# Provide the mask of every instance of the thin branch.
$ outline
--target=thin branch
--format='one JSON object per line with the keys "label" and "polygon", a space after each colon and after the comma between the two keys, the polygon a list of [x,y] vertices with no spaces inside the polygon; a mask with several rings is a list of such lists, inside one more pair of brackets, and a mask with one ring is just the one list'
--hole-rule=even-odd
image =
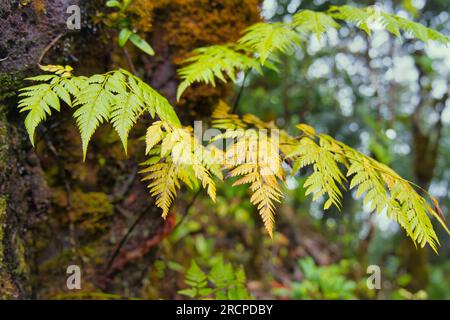
{"label": "thin branch", "polygon": [[53,39],[47,47],[45,47],[40,56],[38,62],[39,67],[43,59],[47,53],[60,39],[64,34],[61,33]]}
{"label": "thin branch", "polygon": [[120,251],[128,239],[130,235],[139,223],[144,217],[146,215],[147,211],[148,208],[145,208],[132,224],[126,233],[122,238],[116,248],[114,252],[109,260],[107,265],[105,269],[105,273],[107,273],[110,269],[113,264],[114,261],[120,252]]}
{"label": "thin branch", "polygon": [[233,115],[237,111],[241,97],[245,87],[245,82],[248,75],[249,71],[248,71],[244,73],[244,75],[243,80],[238,93],[235,100],[232,110]]}
{"label": "thin branch", "polygon": [[190,209],[194,204],[196,200],[200,194],[202,189],[199,189],[188,204],[185,208],[184,212],[181,219],[180,220],[173,229],[172,232],[174,232],[184,221],[188,214]]}
{"label": "thin branch", "polygon": [[124,54],[131,71],[133,74],[137,74],[136,69],[134,65],[130,55],[128,51],[125,47],[122,47],[122,50]]}

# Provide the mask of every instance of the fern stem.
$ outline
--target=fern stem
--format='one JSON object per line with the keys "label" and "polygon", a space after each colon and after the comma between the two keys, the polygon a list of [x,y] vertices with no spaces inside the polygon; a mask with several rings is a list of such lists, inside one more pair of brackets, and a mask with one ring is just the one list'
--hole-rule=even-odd
{"label": "fern stem", "polygon": [[243,80],[238,93],[235,100],[232,111],[233,114],[236,113],[237,109],[238,109],[239,103],[245,87],[245,82],[247,77],[249,73],[249,71],[245,71],[244,74]]}
{"label": "fern stem", "polygon": [[182,217],[178,223],[177,223],[172,232],[173,232],[183,223],[187,216],[189,212],[189,211],[194,204],[196,200],[200,194],[202,189],[200,188],[195,194],[191,200],[186,207],[182,216]]}
{"label": "fern stem", "polygon": [[124,245],[133,231],[140,222],[144,217],[146,215],[147,211],[148,208],[145,208],[132,224],[124,236],[123,236],[109,260],[104,272],[106,273],[107,275],[110,270],[113,263],[117,257],[121,250]]}
{"label": "fern stem", "polygon": [[40,66],[40,64],[49,50],[60,40],[63,35],[62,33],[61,33],[52,40],[47,47],[45,47],[40,56],[37,64]]}

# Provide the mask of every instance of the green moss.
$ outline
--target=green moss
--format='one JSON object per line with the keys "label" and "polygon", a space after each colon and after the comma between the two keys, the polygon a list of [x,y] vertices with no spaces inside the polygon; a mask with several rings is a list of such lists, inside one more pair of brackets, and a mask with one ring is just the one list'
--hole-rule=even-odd
{"label": "green moss", "polygon": [[[60,254],[46,261],[40,265],[40,269],[48,275],[53,275],[51,274],[59,275],[61,271],[65,269],[69,265],[73,263],[76,258],[72,249],[68,248],[63,250]],[[102,264],[105,262],[103,258],[104,251],[100,249],[101,243],[97,242],[92,242],[94,243],[78,248],[77,249],[77,254],[81,256],[84,262],[89,261],[91,267]]]}
{"label": "green moss", "polygon": [[12,298],[14,291],[14,287],[11,280],[9,276],[6,272],[4,265],[4,232],[3,227],[6,221],[6,216],[7,200],[4,196],[0,196],[0,300]]}
{"label": "green moss", "polygon": [[14,247],[16,252],[17,264],[15,270],[15,274],[22,276],[28,275],[30,270],[28,264],[26,260],[26,250],[24,242],[21,237],[17,237],[14,239],[15,243]]}
{"label": "green moss", "polygon": [[0,104],[0,172],[5,172],[7,163],[6,158],[7,156],[8,144],[6,140],[7,136],[6,115],[6,108],[5,106]]}
{"label": "green moss", "polygon": [[0,101],[14,96],[17,94],[17,90],[20,86],[21,82],[23,81],[23,77],[21,74],[17,73],[0,73]]}
{"label": "green moss", "polygon": [[[61,215],[65,217],[65,219],[62,223],[66,226],[69,222],[69,216],[77,228],[88,234],[96,234],[105,230],[108,227],[107,218],[113,215],[113,206],[110,202],[108,197],[105,193],[97,192],[90,192],[86,193],[77,190],[71,193],[71,209],[69,215]],[[65,192],[61,190],[54,191],[53,203],[61,209],[63,210],[67,208],[67,201]]]}
{"label": "green moss", "polygon": [[3,226],[5,222],[6,216],[6,210],[7,202],[5,197],[1,195],[0,200],[0,269],[3,264],[3,255],[4,251],[3,244],[3,236],[4,238]]}

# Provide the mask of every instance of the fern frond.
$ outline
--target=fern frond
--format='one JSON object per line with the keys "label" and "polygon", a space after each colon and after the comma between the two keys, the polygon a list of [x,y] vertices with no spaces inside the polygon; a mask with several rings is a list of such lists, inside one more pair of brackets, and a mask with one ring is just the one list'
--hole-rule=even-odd
{"label": "fern frond", "polygon": [[428,215],[436,215],[423,197],[416,192],[410,183],[404,180],[389,168],[382,164],[355,151],[350,150],[346,150],[351,165],[348,171],[347,176],[353,176],[351,181],[350,188],[357,188],[356,196],[360,196],[365,193],[364,204],[370,204],[370,209],[380,213],[386,211],[388,217],[391,217],[401,225],[412,239],[416,243],[423,247],[428,243],[433,250],[437,252],[437,246],[439,242]]}
{"label": "fern frond", "polygon": [[212,150],[207,149],[193,136],[192,131],[188,128],[178,128],[164,121],[157,121],[148,128],[146,138],[146,154],[153,155],[145,164],[150,166],[140,172],[144,173],[148,173],[143,180],[153,180],[149,185],[150,193],[157,198],[156,205],[163,210],[163,217],[166,216],[175,196],[177,189],[181,188],[180,180],[190,188],[195,188],[200,183],[202,187],[206,190],[210,198],[215,202],[216,194],[216,188],[213,175],[222,180],[222,174],[220,168],[220,163],[217,162]]}
{"label": "fern frond", "polygon": [[212,125],[214,128],[228,130],[242,129],[246,128],[246,124],[240,119],[238,115],[232,114],[230,112],[230,106],[223,101],[221,99],[216,106],[211,116],[212,120]]}
{"label": "fern frond", "polygon": [[402,31],[426,43],[431,40],[447,45],[450,43],[450,38],[435,30],[429,28],[419,23],[397,16],[397,15],[384,12],[378,8],[373,6],[365,8],[358,8],[346,5],[342,6],[332,6],[328,12],[328,14],[336,19],[345,21],[356,25],[370,35],[371,34],[370,23],[380,23],[387,31],[396,36],[400,36]]}
{"label": "fern frond", "polygon": [[296,45],[300,46],[301,37],[299,33],[295,32],[289,25],[279,22],[273,23],[258,23],[246,29],[243,37],[239,39],[238,43],[248,48],[258,56],[262,65],[264,65],[266,61],[272,54],[281,53],[286,53]]}
{"label": "fern frond", "polygon": [[48,71],[53,71],[57,75],[45,75],[29,78],[31,81],[48,82],[22,89],[20,94],[21,100],[18,106],[21,112],[28,111],[25,123],[30,139],[34,143],[33,137],[36,127],[51,114],[51,109],[60,111],[60,100],[64,101],[67,105],[76,109],[73,115],[75,119],[81,135],[83,151],[83,156],[85,160],[89,141],[99,125],[104,122],[110,122],[120,138],[126,152],[129,131],[144,112],[149,112],[152,117],[158,116],[162,120],[175,127],[181,127],[181,124],[169,101],[140,79],[123,69],[89,77],[80,76],[76,77],[71,75],[72,67],[50,66],[41,67]]}
{"label": "fern frond", "polygon": [[28,87],[21,89],[19,96],[21,99],[18,105],[20,112],[28,112],[28,113],[25,119],[25,126],[31,142],[34,147],[34,133],[39,123],[46,119],[47,115],[51,115],[51,109],[58,111],[60,110],[60,104],[57,92],[59,91],[61,78],[54,75],[50,75],[48,76],[41,76],[30,78],[27,80],[38,81],[50,81],[50,84],[44,83]]}
{"label": "fern frond", "polygon": [[67,77],[71,77],[72,75],[73,68],[71,66],[65,65],[67,66],[53,65],[39,65],[39,68],[44,71],[50,72],[60,76],[64,78]]}
{"label": "fern frond", "polygon": [[293,173],[311,164],[314,172],[305,181],[304,186],[306,195],[313,193],[313,202],[323,195],[327,195],[328,197],[324,204],[324,209],[328,209],[332,204],[340,210],[341,206],[342,194],[339,187],[344,188],[343,182],[346,180],[339,167],[339,163],[346,164],[340,157],[336,157],[332,150],[336,147],[324,136],[319,136],[319,145],[313,139],[306,137],[300,140],[296,147],[287,157],[295,160],[293,168]]}
{"label": "fern frond", "polygon": [[216,84],[215,77],[225,82],[227,81],[226,76],[234,82],[236,81],[236,72],[250,69],[254,69],[261,73],[261,68],[257,60],[249,56],[245,53],[239,52],[234,47],[225,45],[217,45],[208,47],[200,48],[193,51],[193,56],[185,60],[183,63],[188,63],[188,65],[178,70],[178,74],[182,81],[179,86],[177,92],[177,100],[179,100],[184,91],[195,82],[201,82],[215,86]]}
{"label": "fern frond", "polygon": [[352,24],[358,27],[363,30],[369,35],[371,34],[371,30],[368,25],[370,18],[371,14],[364,9],[359,8],[347,5],[341,6],[331,6],[329,10],[328,9],[328,14],[335,19],[346,21],[347,23]]}
{"label": "fern frond", "polygon": [[273,231],[275,210],[275,206],[274,202],[280,202],[283,196],[283,194],[278,181],[283,179],[283,176],[278,146],[270,137],[266,135],[251,129],[244,130],[239,128],[236,133],[232,130],[228,130],[223,137],[230,136],[236,137],[235,143],[229,146],[226,151],[225,160],[226,167],[229,169],[228,177],[241,177],[234,182],[233,186],[244,184],[250,184],[250,191],[253,193],[249,201],[257,207],[258,211],[262,218],[265,227],[270,236],[273,237]]}
{"label": "fern frond", "polygon": [[[427,27],[421,24],[395,15],[389,14],[384,14],[383,17],[384,20],[387,21],[387,19],[396,21],[398,28],[418,39],[419,39],[426,43],[431,40],[431,41],[435,41],[442,44],[449,45],[450,41],[450,38],[435,30]],[[388,16],[388,18],[385,17]]]}
{"label": "fern frond", "polygon": [[[331,6],[327,12],[317,12],[309,10],[303,10],[295,14],[291,23],[278,22],[272,23],[258,23],[248,28],[236,44],[218,45],[196,49],[191,57],[184,61],[185,66],[178,70],[179,75],[182,81],[178,87],[177,96],[178,100],[187,88],[196,82],[201,82],[215,86],[217,78],[226,82],[228,77],[232,82],[236,82],[236,72],[254,69],[261,73],[261,66],[269,67],[276,70],[275,66],[269,61],[269,57],[276,58],[275,54],[285,53],[295,46],[301,44],[302,36],[316,35],[319,40],[329,29],[338,29],[341,25],[335,20],[341,20],[355,25],[370,35],[372,26],[378,23],[385,27],[387,31],[399,37],[401,31],[411,34],[412,36],[425,42],[432,40],[448,45],[450,41],[448,37],[437,31],[429,28],[419,23],[414,22],[396,15],[384,12],[375,7],[358,8],[347,5],[342,6]],[[256,55],[258,60],[248,55]]]}
{"label": "fern frond", "polygon": [[139,99],[145,104],[146,110],[150,113],[153,118],[157,115],[160,119],[176,127],[182,127],[179,119],[173,108],[165,97],[164,97],[142,80],[126,70],[120,69],[120,73],[121,72],[128,76],[128,86],[131,92],[138,96]]}
{"label": "fern frond", "polygon": [[292,25],[300,32],[306,35],[314,34],[319,40],[322,36],[322,35],[330,29],[336,29],[340,27],[338,23],[331,17],[325,13],[321,12],[317,12],[309,10],[303,10],[293,16],[293,21]]}
{"label": "fern frond", "polygon": [[180,188],[180,184],[178,179],[180,167],[169,161],[168,162],[155,164],[139,172],[146,174],[142,181],[151,180],[147,187],[148,187],[151,195],[156,197],[156,205],[163,210],[162,216],[165,220],[167,216],[172,203],[176,195],[176,190]]}
{"label": "fern frond", "polygon": [[313,165],[314,173],[308,178],[305,184],[308,193],[320,194],[329,193],[329,199],[325,206],[340,204],[341,196],[338,187],[345,179],[341,170],[336,164],[341,163],[346,170],[346,175],[350,180],[349,188],[355,191],[356,197],[364,197],[364,205],[368,205],[371,211],[379,213],[385,212],[401,226],[412,239],[416,243],[423,247],[428,243],[435,252],[439,242],[428,215],[435,216],[448,233],[449,231],[442,220],[432,207],[427,203],[426,199],[419,195],[411,183],[403,179],[390,168],[336,140],[326,135],[319,134],[307,127],[299,126],[300,130],[304,127],[308,135],[300,137],[293,152],[288,156],[295,159],[294,171],[308,165]]}
{"label": "fern frond", "polygon": [[142,106],[137,96],[129,92],[125,94],[120,94],[115,97],[116,101],[112,108],[111,113],[111,122],[114,128],[118,134],[121,140],[124,147],[125,152],[127,152],[127,146],[128,136],[129,132],[135,123],[138,117],[142,111]]}
{"label": "fern frond", "polygon": [[108,74],[109,75],[94,75],[87,80],[87,85],[81,90],[74,103],[74,106],[78,108],[73,115],[75,119],[81,135],[83,155],[83,159],[85,159],[89,142],[97,127],[102,123],[109,120],[110,114],[114,101],[114,93],[119,89],[112,85],[114,83],[112,75]]}

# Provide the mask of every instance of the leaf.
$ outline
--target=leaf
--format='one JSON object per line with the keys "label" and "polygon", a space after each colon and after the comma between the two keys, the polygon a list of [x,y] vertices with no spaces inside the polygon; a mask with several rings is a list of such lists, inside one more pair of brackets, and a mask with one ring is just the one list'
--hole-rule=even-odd
{"label": "leaf", "polygon": [[[283,178],[279,148],[269,136],[265,135],[260,135],[257,131],[250,129],[244,130],[239,128],[236,130],[230,129],[223,135],[218,137],[225,139],[229,137],[236,138],[235,142],[227,146],[225,154],[226,167],[229,169],[228,178],[241,177],[233,183],[233,186],[245,184],[250,184],[249,190],[253,193],[249,201],[256,206],[266,229],[270,236],[273,237],[273,232],[275,209],[275,202],[281,202],[283,194],[279,185],[278,180]],[[228,109],[222,105],[212,116],[214,121],[223,117],[230,118],[226,113]]]}
{"label": "leaf", "polygon": [[192,259],[190,268],[188,269],[185,278],[185,283],[189,285],[198,288],[205,287],[207,283],[206,280],[207,280],[207,276],[206,275],[200,268],[194,260],[193,261]]}
{"label": "leaf", "polygon": [[123,47],[126,44],[130,37],[133,33],[132,31],[127,28],[122,28],[120,32],[118,38],[118,40],[119,46]]}
{"label": "leaf", "polygon": [[258,55],[262,65],[264,65],[266,61],[272,54],[276,54],[278,52],[285,53],[296,45],[300,46],[300,42],[301,36],[286,24],[278,22],[276,23],[258,23],[246,29],[244,36],[237,42]]}
{"label": "leaf", "polygon": [[[439,222],[448,230],[440,217],[414,189],[411,184],[396,174],[392,169],[332,138],[326,135],[315,133],[314,129],[299,124],[298,128],[308,132],[308,135],[299,137],[294,147],[286,157],[295,161],[295,170],[311,165],[314,172],[306,180],[304,185],[306,189],[305,194],[314,194],[313,200],[317,200],[321,196],[325,194],[329,196],[324,205],[324,209],[328,209],[332,205],[341,207],[342,195],[339,189],[344,187],[345,176],[350,177],[350,189],[356,190],[356,197],[364,196],[364,205],[369,205],[370,209],[379,213],[386,212],[388,216],[396,220],[417,245],[423,246],[427,244],[436,252],[439,242],[428,215],[436,216]],[[343,168],[346,169],[346,176],[342,172]],[[435,201],[431,198],[435,206]]]}
{"label": "leaf", "polygon": [[[53,76],[51,84],[41,84],[21,89],[19,96],[21,99],[18,105],[20,112],[28,112],[28,113],[25,119],[25,126],[31,142],[34,147],[34,133],[39,123],[46,119],[47,115],[51,115],[51,109],[58,111],[60,110],[60,106],[58,96],[51,90],[59,84],[60,78]],[[39,81],[43,81],[41,77]]]}
{"label": "leaf", "polygon": [[155,53],[153,49],[148,43],[148,42],[143,39],[138,35],[134,33],[132,33],[129,37],[129,39],[134,45],[147,54],[151,56],[153,56]]}
{"label": "leaf", "polygon": [[182,81],[179,86],[177,92],[177,100],[179,100],[184,91],[191,85],[196,82],[201,82],[215,86],[216,84],[215,77],[225,82],[227,77],[234,82],[236,81],[236,73],[240,71],[245,71],[253,68],[259,72],[262,72],[259,63],[253,58],[244,53],[239,52],[230,46],[222,45],[209,46],[211,47],[199,48],[193,51],[193,55],[182,63],[188,65],[178,70],[178,74]]}
{"label": "leaf", "polygon": [[105,85],[110,76],[109,75],[101,78],[94,76],[90,77],[87,81],[91,84],[84,89],[80,93],[76,98],[74,105],[78,108],[73,115],[75,119],[81,135],[83,154],[83,159],[85,159],[89,142],[92,136],[99,125],[105,121],[109,120],[110,114],[114,99],[112,92],[105,89]]}
{"label": "leaf", "polygon": [[303,132],[307,135],[315,135],[315,129],[309,125],[305,124],[301,123],[303,124],[299,124],[295,127],[297,128]]}
{"label": "leaf", "polygon": [[293,16],[293,21],[292,25],[300,32],[306,35],[312,34],[317,36],[318,40],[329,29],[335,29],[339,28],[339,25],[333,18],[326,14],[321,12],[316,12],[309,10],[303,10]]}
{"label": "leaf", "polygon": [[149,127],[148,128],[146,134],[146,149],[145,153],[147,154],[151,151],[154,146],[162,140],[163,136],[163,132],[161,129],[163,123],[159,121],[154,123]]}
{"label": "leaf", "polygon": [[111,122],[114,128],[118,134],[121,140],[124,147],[125,152],[127,152],[127,146],[128,136],[129,132],[135,123],[142,110],[141,101],[137,97],[137,96],[130,92],[124,94],[120,94],[115,97],[116,101],[112,108],[111,113]]}
{"label": "leaf", "polygon": [[116,7],[120,9],[121,7],[121,3],[119,1],[113,0],[109,0],[106,2],[106,6],[109,7]]}
{"label": "leaf", "polygon": [[370,35],[371,31],[369,27],[369,23],[380,22],[385,27],[387,31],[396,36],[401,36],[400,31],[402,31],[409,34],[415,38],[419,39],[426,43],[431,40],[447,45],[450,43],[450,38],[435,30],[429,28],[419,23],[400,17],[396,15],[384,12],[377,7],[359,8],[346,5],[342,6],[332,6],[329,11],[329,15],[337,19],[355,24],[360,28]]}

